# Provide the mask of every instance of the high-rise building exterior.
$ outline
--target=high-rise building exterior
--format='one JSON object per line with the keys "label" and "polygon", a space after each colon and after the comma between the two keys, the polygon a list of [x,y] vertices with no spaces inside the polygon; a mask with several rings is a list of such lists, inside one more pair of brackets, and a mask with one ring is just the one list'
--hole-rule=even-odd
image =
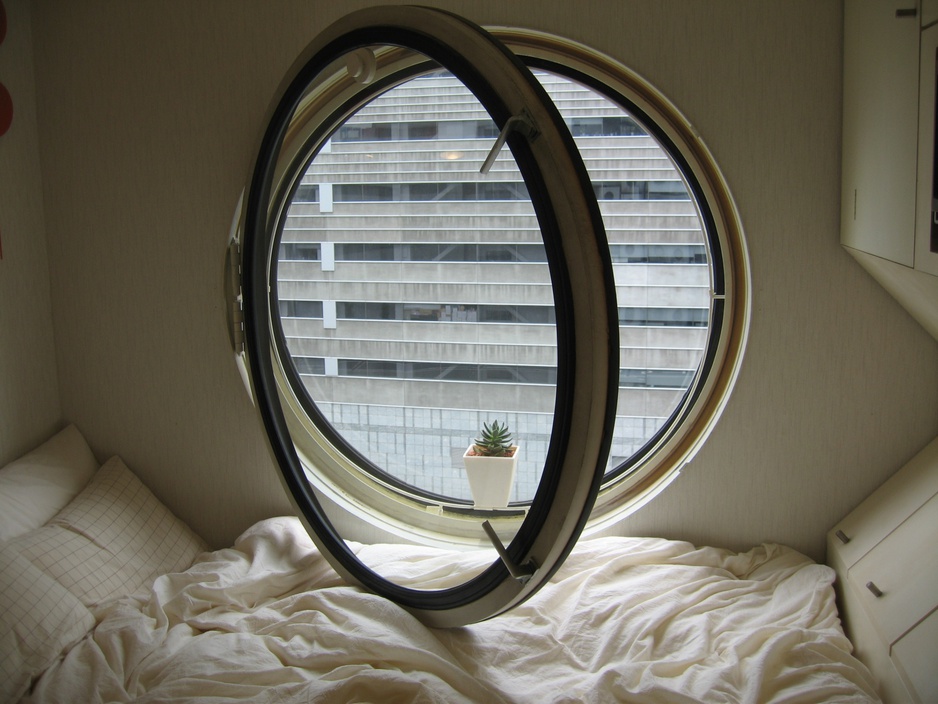
{"label": "high-rise building exterior", "polygon": [[[551,434],[556,378],[556,326],[551,278],[538,223],[521,176],[506,147],[485,175],[479,172],[499,133],[479,102],[457,81],[444,73],[435,73],[409,80],[353,112],[309,164],[286,213],[278,253],[277,281],[280,321],[292,362],[319,414],[362,459],[399,488],[451,502],[470,499],[460,457],[484,421],[506,420],[522,448],[514,501],[529,501],[534,495]],[[570,128],[586,164],[602,212],[614,270],[620,328],[620,393],[609,469],[617,467],[647,442],[678,406],[699,367],[709,326],[710,273],[700,217],[676,167],[654,138],[618,105],[563,77],[542,73],[539,77]]]}

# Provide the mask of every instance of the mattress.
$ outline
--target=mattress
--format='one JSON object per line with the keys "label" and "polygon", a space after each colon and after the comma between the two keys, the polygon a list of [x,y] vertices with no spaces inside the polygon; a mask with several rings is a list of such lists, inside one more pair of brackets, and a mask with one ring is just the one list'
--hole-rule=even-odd
{"label": "mattress", "polygon": [[[392,602],[343,583],[314,547],[298,519],[286,517],[261,521],[242,535],[232,548],[201,554],[187,570],[159,576],[150,588],[102,607],[95,629],[45,672],[26,701],[210,701],[309,702],[840,702],[877,701],[870,676],[850,653],[834,604],[831,570],[779,545],[764,545],[742,554],[659,539],[609,538],[583,541],[550,583],[525,604],[488,621],[459,629],[431,630]],[[415,587],[442,587],[495,558],[486,552],[462,553],[393,545],[354,546],[361,558],[394,580]]]}
{"label": "mattress", "polygon": [[[555,576],[532,598],[503,615],[466,627],[434,630],[391,601],[344,582],[315,547],[299,520],[291,516],[265,519],[248,528],[229,548],[213,551],[162,504],[117,456],[99,468],[79,435],[71,432],[0,472],[0,492],[19,506],[27,498],[38,508],[22,515],[0,514],[0,701],[51,702],[644,702],[878,702],[871,673],[853,656],[839,619],[833,591],[834,572],[787,547],[767,543],[742,553],[659,538],[602,538],[581,540]],[[439,589],[457,584],[496,560],[494,550],[458,552],[418,546],[352,544],[361,560],[392,581],[414,588]]]}

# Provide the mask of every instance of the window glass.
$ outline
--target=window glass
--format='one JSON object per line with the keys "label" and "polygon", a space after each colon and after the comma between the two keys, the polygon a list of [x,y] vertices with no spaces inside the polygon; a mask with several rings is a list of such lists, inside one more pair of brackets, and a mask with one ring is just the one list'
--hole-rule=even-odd
{"label": "window glass", "polygon": [[[526,187],[508,153],[501,155],[488,178],[480,177],[477,166],[490,147],[494,124],[471,93],[449,73],[438,70],[411,79],[373,99],[344,122],[302,175],[302,184],[331,185],[335,204],[326,211],[295,196],[288,210],[280,247],[281,295],[333,302],[336,322],[329,326],[320,316],[297,314],[302,300],[280,309],[309,320],[290,329],[286,344],[293,355],[314,347],[325,356],[334,348],[335,363],[303,378],[306,391],[335,431],[367,461],[370,471],[386,474],[416,492],[458,502],[472,499],[460,457],[484,421],[507,421],[524,448],[511,500],[530,503],[537,488],[550,439],[556,378],[556,325],[547,259]],[[616,282],[620,325],[633,331],[622,338],[618,412],[608,473],[634,457],[672,416],[695,379],[708,338],[710,278],[704,227],[679,170],[658,142],[624,109],[590,88],[561,75],[543,70],[534,72],[562,113],[584,158],[603,216]],[[287,264],[302,246],[318,254],[320,242],[308,242],[312,232],[335,248],[334,267],[327,270],[310,255],[308,265]],[[370,356],[351,359],[345,351],[353,344]],[[413,122],[414,115],[432,111],[433,122]],[[381,130],[375,130],[374,115],[382,115]],[[414,423],[416,417],[433,418],[431,423]]]}
{"label": "window glass", "polygon": [[[493,143],[490,137],[477,138],[479,124],[495,125],[470,91],[449,73],[439,70],[411,79],[377,97],[348,118],[333,134],[330,147],[319,152],[302,175],[302,184],[332,184],[334,207],[325,213],[316,205],[293,198],[287,211],[279,253],[279,296],[334,302],[336,322],[333,328],[310,316],[287,332],[287,347],[293,357],[313,348],[336,362],[301,378],[307,394],[336,433],[366,460],[369,470],[407,485],[409,490],[455,502],[472,502],[461,455],[484,423],[497,419],[508,423],[523,448],[511,501],[524,503],[532,501],[547,456],[555,401],[557,338],[552,286],[536,214],[510,151],[501,152],[487,178],[479,175],[479,166]],[[311,230],[335,248],[334,270],[325,271],[320,261],[297,265],[293,237],[309,241]],[[373,158],[375,145],[350,136],[364,134],[375,113],[383,116],[380,158]],[[431,110],[454,118],[415,124],[413,116]],[[450,149],[452,136],[465,141],[456,154]]]}

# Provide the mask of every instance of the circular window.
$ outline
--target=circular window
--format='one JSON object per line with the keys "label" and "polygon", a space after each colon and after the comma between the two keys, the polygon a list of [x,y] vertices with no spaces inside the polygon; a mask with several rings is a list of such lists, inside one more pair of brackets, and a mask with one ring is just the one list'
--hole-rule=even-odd
{"label": "circular window", "polygon": [[[297,63],[277,100],[261,146],[235,236],[232,327],[238,329],[242,305],[247,374],[288,492],[315,539],[342,574],[392,598],[436,625],[452,625],[490,616],[525,599],[551,576],[584,528],[601,528],[653,493],[689,459],[718,416],[736,375],[748,320],[745,248],[729,192],[699,141],[672,107],[630,72],[585,48],[541,34],[511,30],[487,32],[453,15],[429,9],[394,7],[355,12],[319,36]],[[351,514],[405,540],[471,548],[496,546],[503,556],[437,591],[419,591],[382,579],[379,568],[362,564],[337,529],[336,511]],[[508,425],[513,467],[475,481],[467,470],[474,440],[501,423]],[[501,497],[489,493],[507,477]]]}

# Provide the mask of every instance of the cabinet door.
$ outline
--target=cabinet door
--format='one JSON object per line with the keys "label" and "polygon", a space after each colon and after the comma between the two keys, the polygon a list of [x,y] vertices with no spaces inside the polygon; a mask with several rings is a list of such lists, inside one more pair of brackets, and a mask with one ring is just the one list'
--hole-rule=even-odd
{"label": "cabinet door", "polygon": [[938,438],[935,438],[870,496],[832,529],[829,535],[829,548],[846,570],[851,568],[862,558],[932,497],[938,494]]}
{"label": "cabinet door", "polygon": [[842,244],[911,267],[914,262],[914,244],[918,122],[919,19],[900,11],[909,8],[909,0],[851,0],[844,4],[844,98],[841,232]]}
{"label": "cabinet door", "polygon": [[917,202],[916,208],[915,269],[938,276],[938,178],[936,154],[936,97],[936,85],[938,81],[938,24],[923,31],[921,38],[919,138],[919,168]]}
{"label": "cabinet door", "polygon": [[934,588],[938,581],[938,497],[934,497],[914,513],[884,540],[848,571],[850,578],[855,584],[864,607],[871,617],[884,642],[891,646],[934,609],[938,602],[938,591]]}
{"label": "cabinet door", "polygon": [[938,653],[938,610],[933,613],[894,645],[892,657],[897,664],[897,668],[922,703],[938,702],[938,673],[935,668],[936,653]]}

